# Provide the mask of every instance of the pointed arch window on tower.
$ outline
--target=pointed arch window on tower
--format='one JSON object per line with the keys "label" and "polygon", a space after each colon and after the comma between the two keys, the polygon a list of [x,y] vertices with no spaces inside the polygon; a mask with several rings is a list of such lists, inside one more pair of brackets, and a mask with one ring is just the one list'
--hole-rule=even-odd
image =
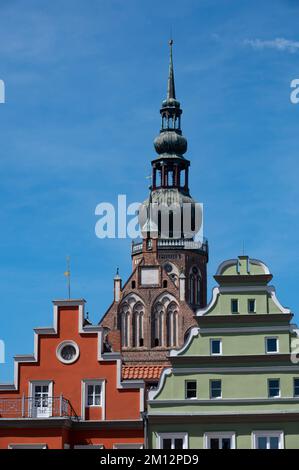
{"label": "pointed arch window on tower", "polygon": [[122,343],[123,347],[129,347],[130,345],[130,315],[130,308],[128,304],[124,304],[122,307],[121,314],[121,331]]}
{"label": "pointed arch window on tower", "polygon": [[141,347],[144,345],[143,334],[143,322],[144,312],[143,305],[139,301],[134,307],[133,311],[132,324],[132,331],[133,347]]}
{"label": "pointed arch window on tower", "polygon": [[163,306],[159,301],[154,308],[152,315],[152,347],[164,346],[163,336],[164,332],[163,324],[164,318],[164,310]]}
{"label": "pointed arch window on tower", "polygon": [[190,304],[195,305],[200,305],[201,301],[201,275],[199,269],[195,266],[193,266],[190,271],[189,278],[189,300]]}
{"label": "pointed arch window on tower", "polygon": [[177,339],[178,329],[178,315],[177,306],[175,302],[171,302],[167,309],[166,317],[166,321],[167,339],[166,337],[168,347],[176,347],[178,343],[178,337]]}
{"label": "pointed arch window on tower", "polygon": [[141,300],[137,295],[133,294],[128,296],[121,305],[119,312],[118,320],[121,331],[121,338],[122,346],[126,348],[131,348],[142,347],[144,344],[144,305]]}

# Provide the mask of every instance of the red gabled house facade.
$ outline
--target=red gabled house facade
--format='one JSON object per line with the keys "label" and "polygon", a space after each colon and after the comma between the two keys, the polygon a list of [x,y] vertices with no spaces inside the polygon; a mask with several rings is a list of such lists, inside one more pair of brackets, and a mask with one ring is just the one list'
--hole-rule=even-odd
{"label": "red gabled house facade", "polygon": [[0,448],[46,448],[53,449],[76,448],[140,448],[144,447],[143,422],[142,415],[144,408],[144,382],[140,380],[122,380],[122,366],[119,352],[110,352],[103,340],[104,336],[102,327],[90,325],[84,314],[84,300],[54,301],[54,327],[35,329],[33,355],[15,356],[14,384],[0,384]]}

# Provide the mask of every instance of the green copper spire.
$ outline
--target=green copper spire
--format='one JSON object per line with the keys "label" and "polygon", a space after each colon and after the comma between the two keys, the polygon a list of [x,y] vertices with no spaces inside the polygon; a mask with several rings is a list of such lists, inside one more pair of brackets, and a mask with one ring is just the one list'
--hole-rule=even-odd
{"label": "green copper spire", "polygon": [[173,42],[172,38],[169,42],[170,50],[170,54],[169,73],[168,80],[167,97],[167,101],[171,99],[176,99],[175,92],[174,72],[173,67],[173,57],[172,50]]}
{"label": "green copper spire", "polygon": [[173,41],[172,38],[169,42],[170,54],[168,79],[167,86],[167,96],[165,100],[163,100],[160,112],[162,118],[160,134],[154,141],[155,150],[160,155],[171,155],[180,158],[187,150],[187,140],[182,136],[181,123],[181,118],[182,110],[180,107],[180,102],[176,99],[173,62]]}

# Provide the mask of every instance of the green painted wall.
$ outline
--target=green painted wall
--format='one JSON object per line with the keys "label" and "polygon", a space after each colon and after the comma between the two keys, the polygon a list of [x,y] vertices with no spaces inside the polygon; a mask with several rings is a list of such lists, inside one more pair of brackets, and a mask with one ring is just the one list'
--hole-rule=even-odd
{"label": "green painted wall", "polygon": [[[281,313],[280,309],[275,303],[265,288],[265,291],[250,291],[246,290],[246,286],[237,286],[245,290],[238,292],[225,292],[218,296],[216,304],[213,306],[209,312],[209,314],[218,315],[248,315],[248,299],[255,299],[256,307],[256,315],[261,314],[265,314],[270,313],[272,314]],[[235,314],[231,313],[231,299],[237,299],[239,304],[239,312]]]}
{"label": "green painted wall", "polygon": [[[185,400],[185,381],[190,380],[197,382],[197,398],[201,400],[208,400],[210,396],[209,390],[210,380],[216,380],[221,379],[222,383],[222,399],[229,399],[238,398],[243,399],[247,398],[256,399],[268,398],[268,379],[273,378],[280,378],[281,398],[293,398],[293,378],[299,378],[299,370],[295,373],[283,372],[276,373],[275,369],[270,373],[259,373],[255,372],[249,373],[224,373],[220,371],[212,374],[199,372],[191,374],[185,373],[177,374],[178,368],[175,373],[166,378],[165,384],[161,392],[156,398],[156,402],[160,410],[163,411],[163,405],[157,402],[163,400]],[[201,406],[193,404],[194,399],[190,399],[186,402],[191,404],[187,407],[191,411],[195,408],[201,411]],[[219,404],[213,403],[222,401],[218,399],[214,399],[208,407],[215,406],[219,409]],[[223,409],[228,410],[232,407],[226,405]],[[176,407],[172,405],[173,411],[176,412]],[[149,408],[155,405],[150,404]],[[298,398],[297,408],[299,403]]]}
{"label": "green painted wall", "polygon": [[178,425],[172,424],[170,426],[166,424],[160,425],[149,426],[150,446],[152,448],[157,448],[157,433],[162,432],[170,433],[177,432],[187,432],[189,437],[189,449],[204,449],[204,433],[209,432],[236,432],[236,449],[252,449],[252,431],[258,431],[271,430],[284,432],[284,447],[290,449],[299,449],[299,442],[298,423],[281,423],[277,424],[269,423],[254,423],[243,424],[238,424],[234,423],[228,424],[220,424],[216,425],[208,424],[203,425],[199,423],[194,424]]}
{"label": "green painted wall", "polygon": [[[272,276],[265,265],[243,256],[222,265],[216,277],[220,284],[216,299],[207,309],[198,316],[199,332],[179,354],[184,360],[172,358],[172,374],[168,375],[159,392],[148,404],[151,446],[156,447],[156,432],[189,432],[189,448],[203,448],[203,436],[205,432],[235,431],[237,435],[237,448],[252,448],[251,436],[253,430],[268,430],[285,431],[285,448],[299,448],[299,397],[294,397],[294,378],[299,378],[299,365],[291,363],[290,357],[282,361],[278,359],[280,354],[290,355],[291,334],[289,328],[289,315],[275,298],[273,290],[266,287]],[[224,423],[223,414],[244,416],[244,422],[230,425],[218,424],[203,424],[207,416],[219,416],[219,423]],[[277,337],[279,345],[279,354],[272,354],[270,363],[265,346],[265,337]],[[222,339],[222,357],[231,356],[225,362],[218,356],[211,356],[209,340],[213,339]],[[280,398],[268,398],[268,379],[280,379]],[[210,381],[220,379],[222,383],[222,397],[218,399],[210,399]],[[185,383],[188,379],[197,382],[197,399],[185,399]],[[167,424],[168,416],[181,416],[187,415],[186,424],[177,425]],[[231,299],[239,299],[239,313],[231,314]],[[255,299],[256,313],[248,314],[248,299]],[[163,424],[151,424],[151,415],[163,415]],[[273,423],[269,417],[272,413],[279,413],[284,422]],[[254,423],[254,413],[265,416],[264,423]],[[288,413],[298,414],[298,424],[288,420]],[[271,316],[263,318],[263,322],[258,321],[258,315],[280,314],[280,317]],[[254,287],[249,283],[252,274]],[[227,319],[235,317],[231,324]],[[249,321],[244,321],[246,314]],[[278,369],[287,366],[285,370]],[[268,368],[261,371],[261,367]]]}
{"label": "green painted wall", "polygon": [[[290,353],[290,338],[288,332],[271,332],[270,329],[268,333],[228,333],[202,334],[198,337],[194,338],[188,350],[184,351],[184,357],[197,355],[200,356],[210,356],[210,339],[222,339],[222,355],[246,355],[265,354],[266,349],[265,346],[265,337],[274,337],[278,338],[279,348],[279,353]],[[214,361],[218,361],[216,357]]]}

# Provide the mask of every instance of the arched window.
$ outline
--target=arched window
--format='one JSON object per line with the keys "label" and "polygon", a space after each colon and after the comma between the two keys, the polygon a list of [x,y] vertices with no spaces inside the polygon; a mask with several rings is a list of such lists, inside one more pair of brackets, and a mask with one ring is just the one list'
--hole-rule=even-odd
{"label": "arched window", "polygon": [[122,346],[125,347],[129,347],[130,345],[130,309],[129,305],[125,303],[125,304],[122,305],[121,316],[121,328]]}
{"label": "arched window", "polygon": [[170,348],[178,346],[178,306],[173,296],[168,293],[167,294],[163,294],[157,299],[152,312],[151,320],[152,322],[151,326],[152,342],[151,340],[152,347],[166,347]]}
{"label": "arched window", "polygon": [[196,304],[199,305],[200,305],[201,301],[201,278],[199,274],[196,279]]}
{"label": "arched window", "polygon": [[171,302],[167,309],[166,318],[167,340],[167,346],[170,347],[176,347],[178,343],[178,317],[177,306],[175,302]]}
{"label": "arched window", "polygon": [[164,310],[163,306],[159,301],[155,306],[152,315],[152,347],[163,346],[164,346],[163,335],[164,331],[163,326],[164,314]]}
{"label": "arched window", "polygon": [[190,304],[195,305],[200,305],[201,303],[201,275],[199,269],[195,266],[193,266],[190,271],[189,278],[189,300]]}
{"label": "arched window", "polygon": [[133,311],[132,324],[132,331],[133,347],[138,347],[143,346],[143,306],[141,302],[138,302],[134,307]]}
{"label": "arched window", "polygon": [[123,347],[133,348],[140,347],[144,345],[144,305],[141,300],[140,297],[135,294],[129,294],[125,299],[121,305],[119,312],[119,324],[121,331],[121,339]]}

